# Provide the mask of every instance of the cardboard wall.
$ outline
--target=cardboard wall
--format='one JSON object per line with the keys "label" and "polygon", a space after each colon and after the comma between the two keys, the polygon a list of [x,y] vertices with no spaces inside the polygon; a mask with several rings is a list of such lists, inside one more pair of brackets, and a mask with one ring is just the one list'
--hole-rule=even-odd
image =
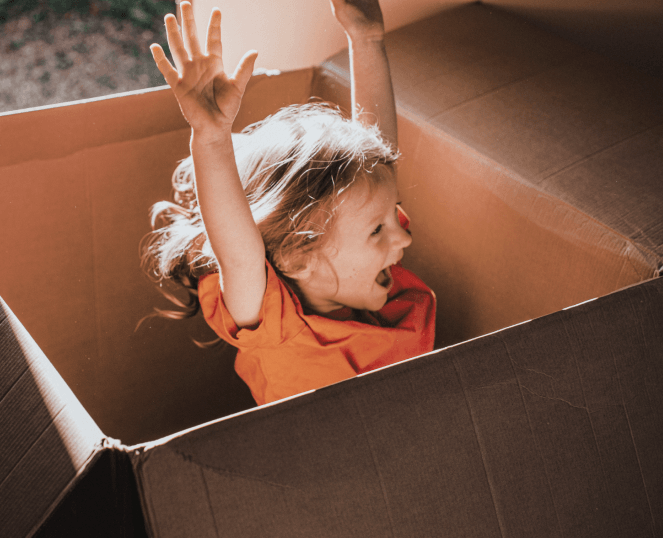
{"label": "cardboard wall", "polygon": [[634,538],[663,535],[663,367],[659,350],[663,348],[663,280],[657,279],[564,311],[284,402],[211,424],[133,453],[148,520],[155,534],[164,538],[213,535],[243,538],[269,536],[308,537],[448,536],[515,537]]}
{"label": "cardboard wall", "polygon": [[[149,538],[143,516],[136,481],[128,454],[123,451],[115,449],[106,449],[91,463],[80,478],[49,515],[33,536],[35,538],[61,538],[65,537],[78,538]],[[15,538],[24,538],[25,534],[17,534]],[[4,538],[14,538],[12,535]]]}
{"label": "cardboard wall", "polygon": [[501,7],[542,27],[591,50],[604,54],[657,77],[663,78],[663,4],[657,0],[631,0],[627,2],[620,0],[490,0],[489,4]]}
{"label": "cardboard wall", "polygon": [[[193,0],[201,38],[211,9],[216,6],[220,7],[224,15],[224,61],[233,67],[247,49],[259,50],[258,66],[270,69],[288,70],[317,65],[346,46],[345,37],[332,15],[327,1],[290,0],[286,2],[271,2],[267,0],[244,2],[225,0]],[[573,42],[654,75],[663,78],[663,4],[657,0],[521,0],[491,0],[484,3],[510,12]],[[458,5],[473,3],[466,0],[381,0],[387,31],[396,29]]]}
{"label": "cardboard wall", "polygon": [[[234,350],[228,346],[204,351],[192,344],[192,337],[207,342],[215,337],[202,318],[183,324],[152,318],[135,331],[138,321],[156,307],[172,308],[140,269],[139,242],[149,230],[148,208],[154,203],[170,197],[170,177],[179,159],[188,155],[189,131],[169,88],[122,97],[94,100],[66,108],[56,107],[2,116],[0,179],[5,200],[0,216],[2,260],[0,294],[16,313],[104,432],[129,444],[151,439],[254,405],[248,389],[233,372]],[[271,84],[269,95],[244,108],[238,122],[251,123],[284,105],[305,100],[309,92],[311,72],[290,74]],[[261,94],[264,77],[255,77],[250,84]]]}
{"label": "cardboard wall", "polygon": [[[413,244],[406,252],[406,263],[438,293],[438,346],[448,345],[557,310],[653,276],[663,256],[663,192],[661,185],[660,133],[663,126],[663,82],[618,65],[490,6],[474,4],[453,8],[388,34],[386,40],[399,115],[401,160],[398,177],[404,207],[413,218]],[[315,92],[348,108],[349,68],[347,50],[325,61]]]}
{"label": "cardboard wall", "polygon": [[52,365],[5,303],[0,299],[0,529],[4,537],[23,537],[37,529],[50,509],[58,502],[99,450],[103,434]]}
{"label": "cardboard wall", "polygon": [[[627,172],[630,152],[622,150],[617,134],[628,141],[651,140],[645,155],[655,147],[660,110],[638,108],[654,95],[641,78],[627,83],[617,76],[617,91],[610,94],[573,75],[587,58],[573,46],[511,18],[495,16],[487,7],[471,5],[445,11],[441,16],[390,34],[388,40],[398,104],[403,156],[400,179],[404,206],[413,218],[414,242],[404,261],[432,286],[438,297],[438,347],[442,347],[569,306],[654,276],[663,242],[655,212],[662,202],[659,184],[646,157],[636,176],[624,175],[622,190],[641,185],[627,200],[611,193],[586,207],[563,200],[580,181],[567,182],[557,192],[541,183],[558,172],[583,179],[602,175],[577,174],[608,156],[621,155]],[[253,405],[247,389],[234,373],[232,348],[201,351],[190,340],[212,338],[201,318],[185,324],[153,318],[134,333],[138,319],[167,303],[139,269],[138,244],[148,229],[148,207],[170,195],[169,179],[178,159],[187,156],[189,131],[169,90],[155,91],[0,116],[0,177],[5,201],[1,215],[0,293],[20,318],[102,430],[128,444],[153,439]],[[347,55],[340,54],[319,68],[253,78],[235,128],[239,129],[290,103],[307,101],[312,94],[348,106]],[[634,230],[612,229],[602,216],[615,215],[618,223],[635,224]],[[604,106],[615,129],[591,124],[601,113]],[[584,188],[586,201],[607,190],[590,182]],[[586,110],[585,88],[595,91],[597,105]],[[569,98],[573,104],[556,116],[556,106]],[[552,76],[570,65],[576,69],[562,77]],[[595,151],[606,143],[612,153]],[[485,37],[481,42],[471,38],[478,31]],[[595,74],[601,64],[589,63]]]}

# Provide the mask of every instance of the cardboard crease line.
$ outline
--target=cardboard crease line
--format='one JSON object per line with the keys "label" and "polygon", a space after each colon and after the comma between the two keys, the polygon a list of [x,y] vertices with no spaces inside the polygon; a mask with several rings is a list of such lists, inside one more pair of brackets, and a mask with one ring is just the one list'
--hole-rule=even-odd
{"label": "cardboard crease line", "polygon": [[551,179],[560,174],[562,174],[582,164],[591,160],[595,157],[650,131],[662,127],[663,123],[657,123],[630,134],[624,138],[611,143],[599,149],[563,166],[544,175],[539,175],[540,180],[543,181]]}
{"label": "cardboard crease line", "polygon": [[510,361],[514,377],[519,389],[520,398],[526,415],[531,437],[537,451],[546,479],[546,484],[557,523],[560,536],[564,535],[561,521],[555,499],[548,469],[536,436],[533,429],[530,414],[522,391],[524,387],[520,382],[516,373],[516,365],[506,342],[502,334],[499,334],[498,337]]}
{"label": "cardboard crease line", "polygon": [[24,369],[15,381],[10,385],[5,393],[0,398],[0,404],[5,401],[5,400],[12,391],[14,388],[21,380],[26,374],[30,372],[30,368],[26,365],[25,369]]}
{"label": "cardboard crease line", "polygon": [[[633,448],[640,474],[641,481],[647,502],[649,511],[652,536],[655,536],[655,531],[656,525],[650,498],[647,488],[641,461],[631,423],[624,395],[621,378],[617,361],[617,357],[614,352],[614,348],[610,346],[610,352],[613,362],[623,408],[628,427]],[[588,322],[592,331],[594,331],[594,329],[591,318],[589,317]],[[633,302],[630,300],[629,305],[632,310],[633,307]]]}
{"label": "cardboard crease line", "polygon": [[452,361],[459,385],[461,387],[465,403],[475,436],[475,440],[479,449],[484,473],[490,494],[498,527],[502,538],[508,538],[508,533],[506,533],[501,513],[499,509],[495,495],[495,489],[491,479],[491,475],[488,471],[486,460],[485,449],[481,441],[473,410],[468,397],[466,388],[463,382],[455,357]]}
{"label": "cardboard crease line", "polygon": [[199,467],[202,481],[204,485],[205,489],[206,497],[211,516],[212,521],[214,525],[215,534],[217,538],[220,538],[217,521],[216,520],[215,513],[213,509],[211,498],[207,481],[205,475],[204,467],[200,466]]}
{"label": "cardboard crease line", "polygon": [[221,476],[225,476],[233,478],[237,478],[266,484],[278,488],[303,492],[300,488],[263,479],[258,477],[245,475],[241,473],[236,472],[214,467],[213,466],[196,461],[191,455],[179,450],[165,446],[164,448],[177,455],[184,461],[194,465],[202,469],[208,470]]}
{"label": "cardboard crease line", "polygon": [[[589,408],[589,404],[587,400],[585,389],[581,374],[577,355],[574,351],[573,341],[569,332],[567,323],[563,322],[562,324],[571,353],[575,364],[577,377],[579,381],[582,395],[587,411],[588,418],[594,441],[600,467],[603,479],[603,486],[607,498],[608,480],[596,432]],[[613,503],[611,501],[612,513],[614,519],[615,508]],[[598,410],[597,408],[594,412]]]}
{"label": "cardboard crease line", "polygon": [[21,457],[15,464],[5,477],[0,484],[1,489],[5,482],[11,475],[16,468],[23,461],[33,448],[39,441],[48,430],[51,426],[55,427],[55,421],[60,414],[66,409],[66,405],[60,409],[57,413],[46,425],[39,434],[25,451]]}
{"label": "cardboard crease line", "polygon": [[370,436],[357,400],[355,397],[354,402],[356,411],[360,421],[367,445],[369,449],[375,470],[380,486],[380,488],[389,520],[390,528],[390,533],[393,538],[395,535],[395,528],[391,509],[382,475],[380,471],[379,466],[375,452],[370,440]]}
{"label": "cardboard crease line", "polygon": [[[572,64],[576,61],[587,55],[587,53],[583,53],[576,56],[569,57],[547,65],[544,69],[530,73],[518,78],[513,79],[505,83],[489,89],[484,92],[451,106],[445,110],[431,116],[425,117],[426,121],[431,121],[442,118],[446,114],[484,97],[499,93],[503,89],[507,88],[534,78],[557,68]],[[474,65],[483,61],[483,59],[469,63],[469,65]]]}

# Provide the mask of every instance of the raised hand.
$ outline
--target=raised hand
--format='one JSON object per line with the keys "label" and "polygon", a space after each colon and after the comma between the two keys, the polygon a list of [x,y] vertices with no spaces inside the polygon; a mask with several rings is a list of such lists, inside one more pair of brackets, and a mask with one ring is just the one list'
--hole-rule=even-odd
{"label": "raised hand", "polygon": [[378,0],[330,0],[332,11],[339,22],[343,27],[349,37],[354,38],[382,39],[384,35],[384,22],[380,6]]}
{"label": "raised hand", "polygon": [[202,50],[198,39],[192,7],[189,1],[181,2],[182,31],[181,35],[175,16],[170,14],[165,17],[168,43],[176,66],[170,63],[161,47],[154,43],[150,48],[158,68],[173,91],[185,118],[195,132],[199,132],[222,127],[230,129],[239,109],[246,86],[251,76],[257,55],[256,51],[248,51],[240,61],[232,76],[228,76],[223,68],[221,34],[221,11],[215,7],[211,14],[207,31],[206,50]]}

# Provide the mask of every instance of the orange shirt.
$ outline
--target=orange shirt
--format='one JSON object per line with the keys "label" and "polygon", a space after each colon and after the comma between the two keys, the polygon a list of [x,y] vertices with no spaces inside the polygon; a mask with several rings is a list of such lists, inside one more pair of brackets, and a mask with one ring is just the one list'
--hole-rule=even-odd
{"label": "orange shirt", "polygon": [[329,314],[333,319],[316,314],[305,314],[300,301],[287,284],[280,280],[267,261],[267,285],[257,328],[238,328],[223,302],[218,273],[211,273],[200,278],[198,289],[203,315],[210,326],[221,338],[239,349],[234,368],[250,389],[256,402],[260,405],[343,380],[365,372],[431,351],[434,344],[435,322],[435,297],[432,291],[413,273],[399,266],[392,266],[393,284],[384,307],[378,312],[357,311],[346,307]]}

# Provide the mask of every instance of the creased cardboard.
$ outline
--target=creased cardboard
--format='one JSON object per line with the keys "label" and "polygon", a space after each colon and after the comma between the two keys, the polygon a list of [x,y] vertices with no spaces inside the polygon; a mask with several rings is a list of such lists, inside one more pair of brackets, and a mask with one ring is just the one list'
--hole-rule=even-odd
{"label": "creased cardboard", "polygon": [[573,308],[352,380],[277,405],[211,424],[133,454],[151,527],[157,536],[203,535],[215,528],[223,536],[426,536],[441,533],[452,536],[658,536],[662,532],[663,442],[663,364],[659,359],[663,336],[656,328],[663,320],[663,281],[658,279]]}
{"label": "creased cardboard", "polygon": [[[663,321],[661,280],[655,278],[662,260],[661,115],[660,82],[624,69],[491,8],[473,3],[388,34],[387,44],[395,84],[402,156],[399,172],[401,200],[412,219],[413,243],[403,261],[436,291],[438,302],[438,352],[254,411],[250,393],[233,371],[233,349],[198,350],[190,341],[214,338],[202,319],[179,323],[157,318],[135,325],[155,307],[170,306],[139,268],[138,243],[149,230],[149,205],[169,196],[169,174],[188,151],[189,131],[168,88],[0,116],[0,295],[4,300],[0,324],[0,534],[11,537],[76,535],[101,536],[431,536],[660,536],[663,507],[661,325]],[[347,51],[312,69],[253,76],[234,129],[239,130],[286,105],[321,97],[349,110]]]}
{"label": "creased cardboard", "polygon": [[36,528],[97,452],[104,436],[60,376],[5,304],[0,299],[0,347],[2,360],[0,364],[0,455],[0,522],[4,536],[25,536]]}

